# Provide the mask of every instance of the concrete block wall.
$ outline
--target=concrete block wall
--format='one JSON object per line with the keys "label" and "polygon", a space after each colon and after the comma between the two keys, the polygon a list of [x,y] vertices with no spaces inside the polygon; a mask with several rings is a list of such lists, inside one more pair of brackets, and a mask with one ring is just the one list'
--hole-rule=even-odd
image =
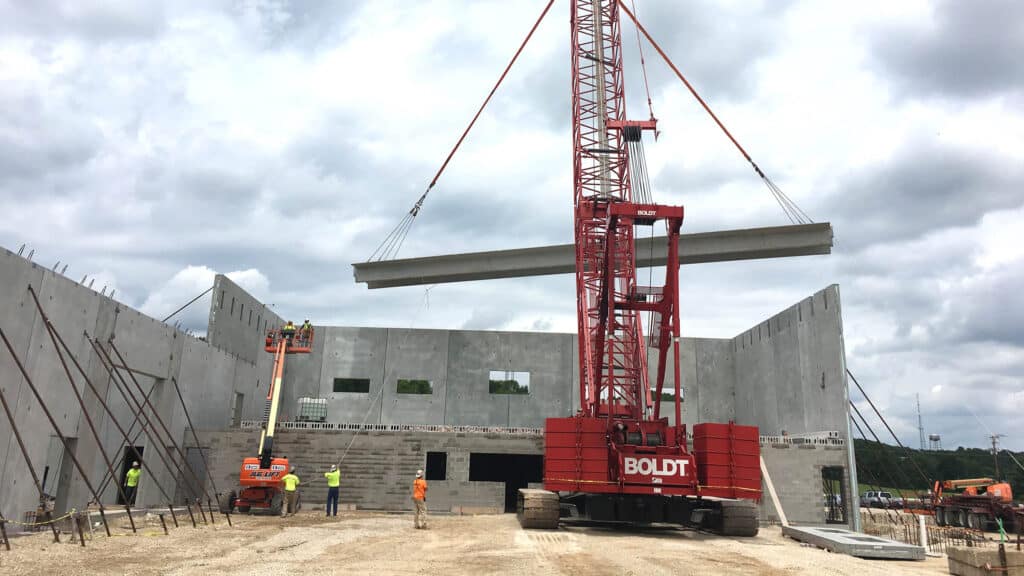
{"label": "concrete block wall", "polygon": [[[762,444],[761,451],[768,471],[783,509],[790,523],[809,525],[823,525],[827,521],[823,489],[822,468],[833,466],[843,467],[843,502],[851,503],[850,485],[847,466],[847,452],[845,446],[829,446],[810,444]],[[779,516],[770,498],[767,486],[762,484],[763,498],[760,504],[760,516],[762,520],[779,521]],[[847,510],[847,519],[851,521],[853,512]]]}
{"label": "concrete block wall", "polygon": [[[428,433],[400,432],[305,431],[280,430],[275,438],[276,454],[288,457],[302,483],[304,501],[319,504],[325,502],[327,489],[323,473],[345,456],[340,466],[341,478],[340,502],[363,509],[412,510],[411,487],[416,469],[425,469],[427,452],[447,452],[446,480],[429,480],[428,503],[431,510],[446,511],[461,507],[499,511],[504,510],[505,488],[503,482],[470,482],[470,453],[539,455],[543,453],[543,437],[538,435],[510,435],[433,432]],[[210,446],[210,465],[218,490],[236,489],[242,458],[256,454],[259,431],[250,429],[199,431],[200,443]]]}
{"label": "concrete block wall", "polygon": [[[258,374],[264,373],[251,361],[187,335],[76,282],[0,248],[0,323],[58,425],[96,488],[107,470],[102,453],[88,426],[27,288],[33,286],[45,311],[123,427],[128,429],[136,410],[121,397],[83,333],[106,342],[112,337],[145,392],[153,391],[151,399],[176,441],[180,441],[186,421],[171,379],[177,380],[196,426],[228,427],[235,392],[247,396],[242,418],[256,418],[263,409],[250,399]],[[82,508],[92,495],[62,448],[38,403],[5,347],[0,349],[0,390],[9,404],[37,472],[41,477],[49,464],[46,491],[56,496],[58,512],[74,507]],[[0,485],[0,510],[7,518],[20,519],[24,512],[35,509],[38,496],[27,465],[16,442],[7,416],[0,413]],[[123,438],[72,366],[76,385],[81,393],[108,455],[120,471]],[[173,491],[177,475],[166,469],[152,449],[168,443],[167,438],[151,439],[143,434],[136,443],[144,448],[145,474],[152,475],[169,491]],[[141,486],[136,503],[143,505],[164,502],[153,481]],[[102,493],[102,501],[111,505],[117,497],[113,484]],[[140,396],[129,379],[129,389]]]}
{"label": "concrete block wall", "polygon": [[[470,453],[543,455],[543,437],[538,435],[481,434],[436,432],[374,432],[281,430],[275,440],[278,454],[287,456],[302,481],[303,501],[319,504],[326,501],[326,483],[322,474],[349,449],[340,469],[342,473],[341,502],[362,509],[411,510],[410,493],[414,471],[425,468],[427,452],[447,452],[446,481],[429,481],[429,505],[436,512],[470,508],[500,511],[504,508],[504,482],[470,482]],[[845,475],[846,457],[845,446],[766,444],[761,449],[781,503],[790,522],[796,524],[825,524],[825,512],[822,488],[822,468],[828,466],[844,467],[844,501],[850,502],[849,481]],[[219,490],[236,488],[242,458],[256,454],[258,430],[199,431],[200,442],[211,447],[210,465]],[[761,519],[778,521],[779,517],[764,486],[764,497],[760,504]]]}

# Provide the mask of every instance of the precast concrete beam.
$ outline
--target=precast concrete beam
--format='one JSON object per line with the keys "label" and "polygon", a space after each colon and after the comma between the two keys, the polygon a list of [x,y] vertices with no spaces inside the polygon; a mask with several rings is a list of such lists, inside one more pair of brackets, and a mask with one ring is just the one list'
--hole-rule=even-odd
{"label": "precast concrete beam", "polygon": [[[356,283],[366,283],[369,289],[491,279],[575,273],[575,246],[570,244],[531,248],[481,252],[359,263],[353,264]],[[679,235],[679,264],[689,264],[827,254],[831,253],[833,234],[830,223],[807,224],[732,230]],[[668,248],[666,236],[636,239],[637,267],[661,266],[666,264]]]}

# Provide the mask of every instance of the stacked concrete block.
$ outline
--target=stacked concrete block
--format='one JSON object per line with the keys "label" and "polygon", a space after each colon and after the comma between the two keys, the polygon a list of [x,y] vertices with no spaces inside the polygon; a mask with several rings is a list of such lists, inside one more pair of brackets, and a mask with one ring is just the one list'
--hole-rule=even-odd
{"label": "stacked concrete block", "polygon": [[[827,446],[812,444],[777,443],[761,445],[762,455],[787,519],[794,524],[826,524],[826,510],[823,491],[822,468],[834,466],[843,468],[843,503],[850,503],[850,493],[845,446]],[[767,487],[763,486],[763,497],[759,507],[761,520],[779,521],[780,517],[769,497]]]}
{"label": "stacked concrete block", "polygon": [[[425,469],[427,452],[445,452],[447,456],[445,480],[429,480],[428,506],[435,511],[503,511],[505,507],[505,483],[470,481],[470,454],[474,452],[498,454],[542,454],[544,438],[534,435],[500,435],[494,434],[324,431],[279,431],[275,437],[275,453],[288,458],[302,480],[303,500],[317,504],[326,501],[327,486],[323,474],[344,455],[340,465],[341,477],[340,502],[364,509],[393,510],[412,510],[411,487],[416,470]],[[210,447],[210,464],[218,487],[223,491],[237,487],[240,463],[244,457],[255,454],[259,434],[258,430],[222,430],[218,431],[199,431],[200,441]]]}

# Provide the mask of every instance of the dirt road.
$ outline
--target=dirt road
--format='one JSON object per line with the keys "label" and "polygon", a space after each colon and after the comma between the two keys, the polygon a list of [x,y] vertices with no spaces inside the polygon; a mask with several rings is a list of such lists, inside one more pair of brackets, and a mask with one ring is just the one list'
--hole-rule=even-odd
{"label": "dirt road", "polygon": [[308,510],[288,519],[234,516],[234,529],[222,521],[213,526],[171,528],[171,536],[164,536],[152,517],[141,535],[108,538],[99,534],[83,548],[71,543],[54,544],[47,533],[15,538],[10,553],[0,549],[0,575],[103,574],[157,575],[222,574],[229,575],[348,574],[539,575],[791,575],[870,576],[946,574],[946,560],[930,559],[923,562],[867,561],[806,547],[782,537],[778,527],[764,528],[758,538],[733,539],[675,530],[626,531],[595,527],[574,527],[551,531],[522,531],[514,516],[432,516],[429,530],[414,530],[411,516],[349,511],[329,520]]}

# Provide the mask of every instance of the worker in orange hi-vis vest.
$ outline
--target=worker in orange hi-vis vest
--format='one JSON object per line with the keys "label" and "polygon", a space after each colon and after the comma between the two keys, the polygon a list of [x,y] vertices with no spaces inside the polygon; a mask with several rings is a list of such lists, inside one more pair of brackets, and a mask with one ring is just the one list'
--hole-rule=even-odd
{"label": "worker in orange hi-vis vest", "polygon": [[427,514],[426,503],[427,482],[423,479],[423,470],[417,470],[415,479],[413,483],[413,494],[412,498],[415,506],[415,518],[414,523],[416,529],[426,529],[427,525],[426,518]]}

